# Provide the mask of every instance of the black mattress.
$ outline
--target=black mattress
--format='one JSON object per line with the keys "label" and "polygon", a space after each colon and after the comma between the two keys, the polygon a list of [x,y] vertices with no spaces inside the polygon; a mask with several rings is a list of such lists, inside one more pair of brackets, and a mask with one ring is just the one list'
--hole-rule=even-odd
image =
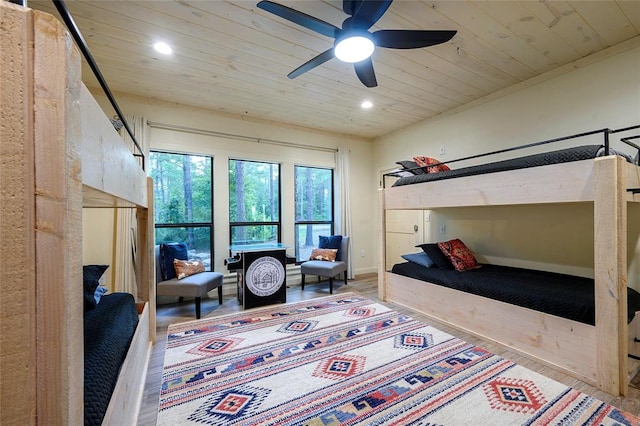
{"label": "black mattress", "polygon": [[[481,268],[462,272],[451,269],[429,268],[409,262],[395,264],[390,272],[496,300],[592,325],[595,323],[594,279],[549,272],[495,265],[483,264]],[[628,322],[632,320],[636,311],[640,310],[640,293],[628,287]]]}
{"label": "black mattress", "polygon": [[441,180],[465,176],[469,176],[547,165],[591,159],[596,157],[602,153],[602,145],[584,145],[560,150],[542,153],[511,159],[473,166],[434,173],[426,173],[403,177],[396,181],[392,186],[399,186],[431,181]]}
{"label": "black mattress", "polygon": [[138,323],[138,315],[135,301],[132,295],[127,293],[112,293],[102,297],[96,308],[85,312],[84,321],[84,425],[101,425],[118,377],[118,375]]}

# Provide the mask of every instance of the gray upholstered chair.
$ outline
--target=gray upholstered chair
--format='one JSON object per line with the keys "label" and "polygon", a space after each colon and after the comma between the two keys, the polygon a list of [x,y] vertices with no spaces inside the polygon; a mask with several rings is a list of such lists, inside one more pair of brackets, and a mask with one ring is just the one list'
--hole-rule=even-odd
{"label": "gray upholstered chair", "polygon": [[344,283],[347,284],[348,262],[348,252],[349,236],[342,236],[342,239],[340,251],[340,259],[338,259],[334,262],[314,260],[306,261],[300,265],[301,277],[301,287],[304,291],[305,281],[305,275],[318,275],[318,281],[320,281],[320,277],[328,277],[330,294],[333,294],[333,285],[334,277],[344,272]]}
{"label": "gray upholstered chair", "polygon": [[175,278],[168,280],[163,280],[160,268],[160,251],[159,246],[155,246],[156,276],[156,296],[170,296],[179,297],[180,302],[186,297],[195,297],[195,304],[196,318],[200,320],[201,314],[201,297],[216,288],[218,289],[218,296],[219,304],[223,304],[222,292],[223,274],[218,272],[201,272],[179,280]]}

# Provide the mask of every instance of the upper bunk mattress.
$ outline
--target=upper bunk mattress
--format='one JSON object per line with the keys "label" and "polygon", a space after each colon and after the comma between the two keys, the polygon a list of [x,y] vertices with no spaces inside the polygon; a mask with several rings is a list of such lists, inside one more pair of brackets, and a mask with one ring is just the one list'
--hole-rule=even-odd
{"label": "upper bunk mattress", "polygon": [[[481,268],[462,272],[451,269],[429,268],[409,262],[394,265],[391,272],[435,284],[519,306],[592,325],[595,325],[594,279],[563,274],[496,265],[483,264]],[[640,293],[628,287],[628,321],[632,320],[636,311],[640,310]]]}
{"label": "upper bunk mattress", "polygon": [[511,159],[446,171],[442,171],[434,173],[424,173],[403,177],[394,182],[392,186],[399,186],[432,181],[497,172],[526,168],[591,159],[597,157],[603,150],[602,145],[584,145],[560,150],[542,153]]}

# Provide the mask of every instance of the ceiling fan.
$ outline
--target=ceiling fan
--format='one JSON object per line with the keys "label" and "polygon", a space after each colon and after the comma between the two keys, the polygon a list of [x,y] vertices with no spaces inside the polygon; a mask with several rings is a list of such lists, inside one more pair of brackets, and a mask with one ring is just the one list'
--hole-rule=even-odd
{"label": "ceiling fan", "polygon": [[353,63],[356,74],[362,83],[368,87],[377,87],[377,82],[371,57],[375,47],[402,49],[420,48],[440,44],[448,41],[455,35],[457,31],[435,30],[380,30],[372,32],[368,31],[382,16],[386,12],[393,0],[343,0],[343,10],[349,17],[344,20],[340,28],[315,17],[271,1],[263,0],[258,3],[257,7],[323,35],[335,39],[334,47],[316,56],[291,72],[287,76],[292,79],[324,63],[335,57],[344,62]]}

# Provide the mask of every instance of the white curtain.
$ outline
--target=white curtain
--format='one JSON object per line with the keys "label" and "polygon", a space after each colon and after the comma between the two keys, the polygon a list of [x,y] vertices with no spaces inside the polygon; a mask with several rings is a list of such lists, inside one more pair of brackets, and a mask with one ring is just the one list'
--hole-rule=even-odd
{"label": "white curtain", "polygon": [[338,184],[339,199],[339,212],[337,222],[337,229],[336,234],[344,235],[350,237],[349,243],[348,256],[349,261],[348,266],[348,279],[354,279],[353,256],[353,246],[354,240],[353,238],[349,187],[350,179],[350,150],[341,146],[336,153],[336,176]]}
{"label": "white curtain", "polygon": [[[116,208],[115,222],[114,249],[115,253],[112,273],[114,277],[114,291],[130,293],[138,299],[140,295],[136,278],[136,264],[138,255],[137,248],[137,220],[135,208]],[[145,156],[145,171],[148,164],[149,149],[147,120],[143,117],[126,115],[126,120]],[[139,153],[127,131],[123,126],[119,132],[125,142],[134,153]]]}

